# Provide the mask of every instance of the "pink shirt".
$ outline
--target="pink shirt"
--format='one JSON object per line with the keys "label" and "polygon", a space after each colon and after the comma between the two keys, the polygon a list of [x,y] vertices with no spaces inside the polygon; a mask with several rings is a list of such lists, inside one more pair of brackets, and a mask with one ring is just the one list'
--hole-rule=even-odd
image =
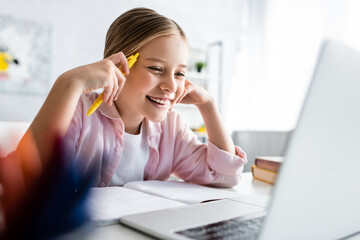
{"label": "pink shirt", "polygon": [[[226,187],[231,187],[237,184],[240,179],[240,175],[243,169],[243,165],[247,162],[245,153],[237,146],[235,146],[236,156],[220,149],[210,141],[206,144],[199,142],[196,136],[183,121],[177,113],[173,111],[169,111],[164,121],[160,122],[154,122],[144,119],[143,126],[147,134],[149,148],[149,158],[145,168],[144,176],[144,180],[166,180],[172,174],[186,181],[199,184]],[[114,104],[110,107],[105,104],[101,104],[99,108],[89,117],[86,116],[87,111],[98,95],[94,94],[83,94],[80,99],[65,138],[65,146],[73,157],[80,159],[81,163],[85,170],[89,170],[90,166],[94,165],[99,169],[96,179],[99,187],[107,186],[107,185],[114,174],[121,159],[124,141],[123,137],[124,131],[124,124]]]}

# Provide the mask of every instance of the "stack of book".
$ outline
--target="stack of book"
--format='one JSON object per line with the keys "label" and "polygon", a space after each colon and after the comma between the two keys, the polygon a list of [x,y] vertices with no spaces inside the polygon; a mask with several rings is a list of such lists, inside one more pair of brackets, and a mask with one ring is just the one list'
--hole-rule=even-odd
{"label": "stack of book", "polygon": [[281,166],[282,161],[283,162],[284,158],[279,156],[257,156],[259,157],[255,157],[255,163],[252,167],[252,174],[254,178],[268,183],[274,184],[276,180],[277,175]]}

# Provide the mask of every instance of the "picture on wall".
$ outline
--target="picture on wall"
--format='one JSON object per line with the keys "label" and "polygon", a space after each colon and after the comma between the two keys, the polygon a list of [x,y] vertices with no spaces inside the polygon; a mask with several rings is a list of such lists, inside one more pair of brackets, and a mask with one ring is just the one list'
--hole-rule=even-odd
{"label": "picture on wall", "polygon": [[45,94],[49,91],[50,80],[51,54],[51,29],[50,25],[44,24],[40,24],[35,22],[4,15],[0,15],[0,93],[40,94]]}

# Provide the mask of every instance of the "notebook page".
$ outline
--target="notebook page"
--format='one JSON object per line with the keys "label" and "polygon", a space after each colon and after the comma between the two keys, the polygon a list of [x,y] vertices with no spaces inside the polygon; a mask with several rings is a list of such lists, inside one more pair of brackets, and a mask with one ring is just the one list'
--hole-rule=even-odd
{"label": "notebook page", "polygon": [[99,188],[91,188],[87,206],[87,208],[91,219],[101,225],[117,222],[120,217],[126,215],[149,211],[182,206],[186,205],[186,204],[171,200],[151,195],[122,187],[103,187]]}
{"label": "notebook page", "polygon": [[238,197],[243,195],[238,193],[225,190],[218,188],[212,188],[180,181],[161,181],[154,180],[150,181],[138,181],[130,182],[124,185],[125,188],[129,188],[149,194],[181,202],[187,204],[197,204],[205,201],[221,199]]}

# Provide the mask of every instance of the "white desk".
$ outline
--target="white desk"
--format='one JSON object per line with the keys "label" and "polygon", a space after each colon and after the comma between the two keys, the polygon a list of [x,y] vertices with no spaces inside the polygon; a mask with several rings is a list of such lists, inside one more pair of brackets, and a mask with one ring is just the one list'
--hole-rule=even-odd
{"label": "white desk", "polygon": [[[138,240],[148,240],[153,238],[131,229],[125,226],[118,224],[113,224],[115,225],[110,225],[92,228],[91,230],[87,228],[81,229],[74,233],[68,235],[61,238],[61,240],[80,239],[99,240],[110,240],[114,239],[131,240],[137,239]],[[270,196],[273,186],[273,185],[253,179],[251,174],[252,173],[248,172],[243,174],[243,177],[239,185],[238,185],[232,189],[229,189],[229,191],[235,191],[243,194],[250,195],[263,195]]]}

